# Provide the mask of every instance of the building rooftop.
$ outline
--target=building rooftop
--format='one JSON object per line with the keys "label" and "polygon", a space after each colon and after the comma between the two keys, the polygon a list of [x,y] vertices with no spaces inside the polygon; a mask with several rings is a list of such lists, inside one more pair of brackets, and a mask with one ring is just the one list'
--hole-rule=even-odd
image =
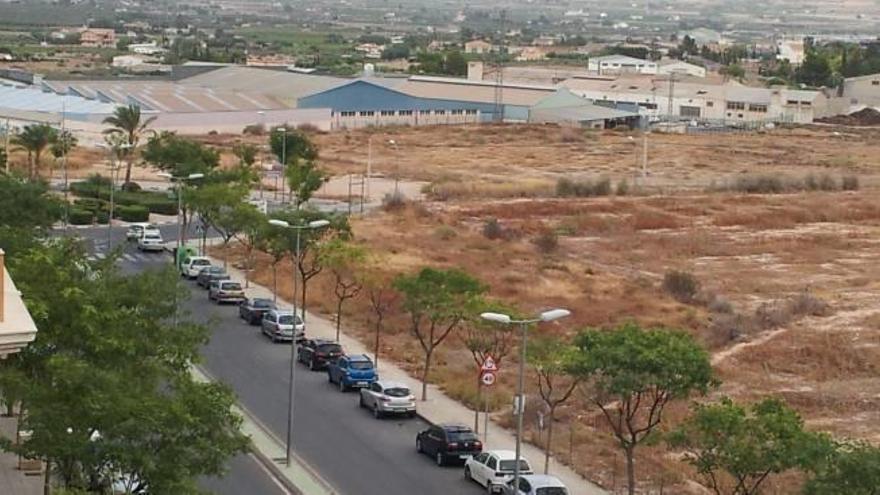
{"label": "building rooftop", "polygon": [[[397,85],[394,89],[411,96],[426,98],[487,103],[494,103],[496,85],[494,81],[477,81],[458,78],[450,78],[419,76],[412,76],[404,82]],[[552,86],[545,86],[521,84],[503,84],[502,101],[504,105],[531,106],[555,92],[556,88]]]}
{"label": "building rooftop", "polygon": [[93,114],[111,114],[117,105],[111,103],[90,99],[77,95],[63,95],[43,90],[33,87],[19,87],[0,85],[0,113],[4,110],[61,114],[65,113],[71,116]]}
{"label": "building rooftop", "polygon": [[17,289],[5,267],[5,254],[0,248],[0,358],[4,358],[9,354],[18,352],[28,344],[35,339],[37,330],[36,326],[22,299],[21,294]]}
{"label": "building rooftop", "polygon": [[205,88],[211,88],[217,91],[221,90],[251,93],[260,93],[273,98],[289,106],[293,106],[299,98],[323,91],[351,81],[350,79],[260,68],[237,66],[229,66],[180,80],[178,84],[182,86]]}
{"label": "building rooftop", "polygon": [[[752,103],[769,103],[774,93],[778,91],[782,99],[797,99],[803,101],[812,101],[822,93],[815,91],[750,87],[728,83],[720,84],[676,81],[673,88],[674,98],[701,98],[747,102]],[[576,91],[606,92],[610,94],[630,93],[636,95],[652,95],[646,99],[668,98],[670,91],[670,81],[666,78],[624,77],[611,80],[596,78],[576,77],[559,83],[559,87],[563,87]]]}

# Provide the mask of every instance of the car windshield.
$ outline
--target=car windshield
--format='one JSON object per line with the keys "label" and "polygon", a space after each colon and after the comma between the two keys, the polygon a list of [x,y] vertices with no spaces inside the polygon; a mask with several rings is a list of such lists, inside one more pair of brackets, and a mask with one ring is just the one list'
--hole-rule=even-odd
{"label": "car windshield", "polygon": [[155,234],[146,234],[145,237],[145,239],[154,240],[158,240],[162,238],[159,235]]}
{"label": "car windshield", "polygon": [[[280,315],[278,320],[280,324],[288,325],[292,325],[294,321],[294,316],[292,315]],[[299,317],[296,318],[297,321],[297,325],[298,324],[302,323]]]}
{"label": "car windshield", "polygon": [[209,273],[217,275],[225,275],[225,271],[221,268],[211,268],[210,270],[209,268]]}
{"label": "car windshield", "polygon": [[337,344],[322,344],[316,347],[319,352],[330,353],[336,353],[341,352],[341,346]]}
{"label": "car windshield", "polygon": [[363,370],[370,369],[373,367],[372,363],[368,361],[352,361],[350,364],[350,368],[355,369]]}
{"label": "car windshield", "polygon": [[222,290],[241,290],[241,285],[238,283],[226,283],[221,285]]}
{"label": "car windshield", "polygon": [[210,265],[210,260],[198,259],[197,260],[193,260],[192,263],[195,266],[205,266]]}
{"label": "car windshield", "polygon": [[385,395],[392,397],[406,397],[410,395],[410,389],[403,387],[395,387],[393,388],[389,388],[385,390]]}
{"label": "car windshield", "polygon": [[541,488],[536,488],[536,495],[568,495],[567,489],[560,487],[545,487]]}
{"label": "car windshield", "polygon": [[462,442],[477,441],[478,439],[472,431],[468,430],[455,430],[447,432],[450,441],[457,442]]}
{"label": "car windshield", "polygon": [[256,308],[269,308],[273,307],[273,305],[272,301],[264,299],[255,299],[252,304]]}
{"label": "car windshield", "polygon": [[[511,472],[515,470],[515,460],[503,460],[499,462],[499,467],[501,471],[509,471]],[[531,469],[527,461],[520,459],[520,471],[530,471]]]}

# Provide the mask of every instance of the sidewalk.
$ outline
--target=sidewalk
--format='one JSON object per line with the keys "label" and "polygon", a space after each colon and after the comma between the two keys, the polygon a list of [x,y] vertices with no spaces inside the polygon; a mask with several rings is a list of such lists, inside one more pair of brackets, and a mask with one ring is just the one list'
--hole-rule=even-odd
{"label": "sidewalk", "polygon": [[[25,472],[18,469],[18,457],[16,454],[0,451],[0,494],[29,495],[41,495],[43,492],[43,482],[44,478],[41,474],[35,475],[26,475]],[[15,441],[16,423],[16,418],[10,417],[0,417],[0,437]]]}
{"label": "sidewalk", "polygon": [[[428,400],[417,404],[419,415],[431,423],[455,422],[469,425],[473,423],[474,414],[472,410],[446,396],[436,385],[428,385]],[[607,492],[579,475],[569,468],[557,462],[551,457],[550,474],[559,477],[567,486],[571,495],[603,495]],[[515,434],[490,421],[486,447],[495,450],[515,450]],[[306,316],[306,332],[308,336],[329,339],[336,339],[335,323],[307,311]],[[407,384],[414,391],[421,389],[421,382],[386,360],[379,363],[379,372],[381,377]],[[372,356],[372,351],[355,339],[345,334],[344,329],[339,341],[348,353],[362,353]],[[544,451],[530,444],[522,443],[522,455],[537,467],[543,467]],[[272,298],[271,290],[251,282],[246,292],[249,297]],[[245,281],[244,273],[230,265],[226,269],[234,280]],[[292,304],[279,298],[278,302],[281,307],[292,308]],[[212,259],[214,263],[222,265],[222,261]]]}

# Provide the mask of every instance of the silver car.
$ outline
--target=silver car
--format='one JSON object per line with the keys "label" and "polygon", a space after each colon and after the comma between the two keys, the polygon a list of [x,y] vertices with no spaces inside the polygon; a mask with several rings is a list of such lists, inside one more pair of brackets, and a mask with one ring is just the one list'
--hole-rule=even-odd
{"label": "silver car", "polygon": [[304,339],[305,335],[304,323],[300,317],[291,311],[279,310],[275,309],[265,313],[261,323],[261,328],[262,332],[271,338],[273,342],[284,341],[291,341],[294,337],[294,327],[296,330],[296,341],[298,342]]}
{"label": "silver car", "polygon": [[402,383],[379,380],[366,387],[360,389],[360,406],[371,410],[374,416],[379,419],[388,414],[404,414],[410,417],[415,416],[416,410],[415,398],[408,387]]}

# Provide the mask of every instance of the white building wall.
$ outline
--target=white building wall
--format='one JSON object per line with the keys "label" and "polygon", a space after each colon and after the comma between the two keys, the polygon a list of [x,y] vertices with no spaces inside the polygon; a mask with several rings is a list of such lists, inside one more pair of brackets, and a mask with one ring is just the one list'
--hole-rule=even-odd
{"label": "white building wall", "polygon": [[423,125],[455,125],[477,123],[481,122],[481,112],[474,110],[445,110],[441,111],[433,110],[414,110],[410,111],[384,111],[334,112],[331,118],[331,129],[345,129],[362,128],[373,126],[406,125],[414,126]]}

